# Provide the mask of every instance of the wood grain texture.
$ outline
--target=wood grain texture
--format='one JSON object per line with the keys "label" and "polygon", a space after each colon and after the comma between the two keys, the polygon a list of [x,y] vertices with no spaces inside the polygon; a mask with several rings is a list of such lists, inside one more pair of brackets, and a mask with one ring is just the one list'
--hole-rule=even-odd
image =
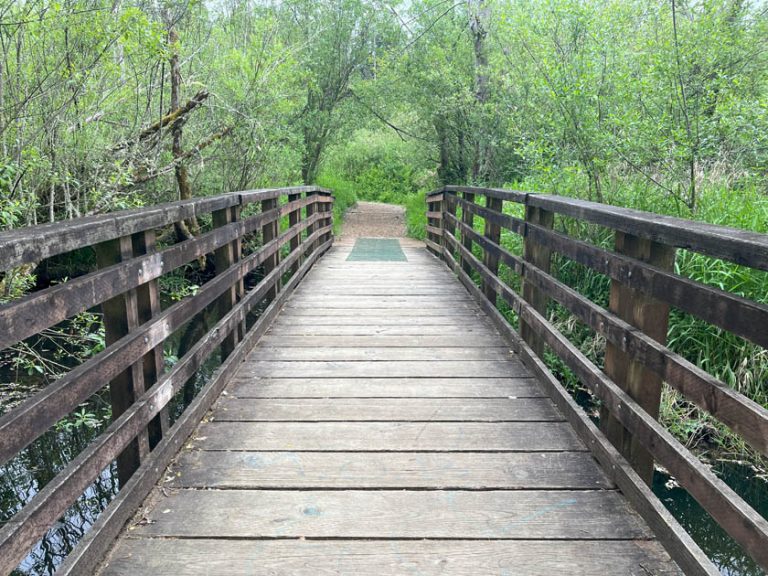
{"label": "wood grain texture", "polygon": [[191,443],[193,447],[209,450],[228,450],[363,451],[546,451],[585,450],[584,446],[578,441],[569,426],[561,423],[545,422],[481,423],[455,422],[408,422],[404,423],[354,422],[217,422],[202,423]]}
{"label": "wood grain texture", "polygon": [[495,360],[504,361],[513,357],[508,347],[499,347],[497,342],[495,346],[465,348],[461,347],[419,347],[411,346],[389,347],[363,346],[349,347],[326,347],[322,344],[314,347],[305,346],[301,347],[259,346],[249,357],[248,367],[253,361],[320,361],[343,362],[374,361],[418,361],[427,362],[468,360],[473,361]]}
{"label": "wood grain texture", "polygon": [[156,509],[147,515],[150,523],[134,528],[134,535],[177,537],[260,538],[387,538],[410,539],[433,538],[495,539],[641,539],[653,536],[616,491],[413,491],[391,490],[369,491],[185,490],[161,498]]}
{"label": "wood grain texture", "polygon": [[354,378],[260,378],[238,377],[232,381],[228,389],[230,394],[242,398],[347,398],[351,397],[366,398],[466,398],[481,397],[506,398],[511,397],[520,398],[525,397],[532,398],[545,396],[534,378],[383,378],[379,377],[362,379]]}
{"label": "wood grain texture", "polygon": [[682,574],[658,543],[645,541],[506,541],[476,542],[454,541],[399,541],[377,542],[345,541],[250,541],[127,539],[120,544],[103,572],[103,576],[126,576],[130,574],[151,574],[155,576],[198,576],[202,574],[226,574],[230,576],[292,576],[343,575],[378,576],[385,574],[432,576],[477,576],[481,575],[516,576],[550,576],[554,574],[567,574],[571,576],[605,576],[611,574],[626,576],[677,576]]}
{"label": "wood grain texture", "polygon": [[197,488],[340,488],[481,489],[609,489],[614,486],[596,465],[590,454],[582,452],[493,453],[393,453],[359,452],[355,453],[233,452],[185,451],[175,469],[178,475],[173,486]]}
{"label": "wood grain texture", "polygon": [[508,398],[478,399],[474,398],[448,399],[400,398],[381,399],[341,398],[306,399],[249,399],[223,396],[218,403],[212,416],[215,421],[255,422],[262,421],[395,421],[399,422],[418,421],[476,421],[487,422],[520,421],[563,421],[561,417],[547,398],[512,399]]}
{"label": "wood grain texture", "polygon": [[399,322],[387,324],[372,324],[359,321],[354,324],[341,324],[340,322],[324,324],[317,323],[299,325],[284,321],[276,321],[272,334],[279,334],[283,336],[341,336],[379,335],[396,336],[403,335],[426,336],[464,336],[468,341],[479,335],[490,337],[496,341],[496,336],[486,324],[480,321],[476,322],[471,325],[456,323],[451,324],[439,323],[428,324],[421,322],[416,323],[413,321],[407,324],[407,319],[399,319]]}
{"label": "wood grain texture", "polygon": [[385,374],[389,377],[512,377],[528,376],[528,372],[519,361],[468,361],[433,361],[429,362],[413,361],[398,361],[314,362],[298,361],[294,362],[276,361],[249,361],[244,364],[239,376],[270,377],[278,377],[288,375],[295,377],[352,377],[363,378]]}
{"label": "wood grain texture", "polygon": [[496,351],[501,344],[497,337],[491,334],[473,335],[443,335],[438,331],[433,335],[385,335],[371,334],[343,335],[311,335],[299,336],[286,334],[281,330],[276,330],[265,336],[261,341],[262,346],[266,347],[299,348],[373,348],[379,350],[383,348],[423,348],[431,346],[438,348],[488,348]]}

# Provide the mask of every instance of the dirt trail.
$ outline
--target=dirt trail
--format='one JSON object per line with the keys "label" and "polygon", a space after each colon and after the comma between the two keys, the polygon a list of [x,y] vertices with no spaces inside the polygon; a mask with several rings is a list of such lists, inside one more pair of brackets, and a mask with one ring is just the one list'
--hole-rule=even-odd
{"label": "dirt trail", "polygon": [[419,243],[406,237],[405,212],[404,207],[396,205],[370,202],[359,202],[347,211],[340,236],[337,240],[338,244],[354,243],[355,239],[360,237],[377,238],[375,237],[399,238],[403,244]]}

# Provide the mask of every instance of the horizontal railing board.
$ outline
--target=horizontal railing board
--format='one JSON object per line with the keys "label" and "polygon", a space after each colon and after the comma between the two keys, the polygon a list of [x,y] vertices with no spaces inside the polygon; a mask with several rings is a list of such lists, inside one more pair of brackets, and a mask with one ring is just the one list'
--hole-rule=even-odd
{"label": "horizontal railing board", "polygon": [[[0,307],[0,350],[40,332],[74,315],[89,309],[114,297],[156,279],[205,254],[210,253],[246,234],[256,231],[260,226],[274,221],[278,216],[278,210],[273,210],[213,230],[209,232],[144,256],[136,257],[34,293]],[[313,216],[312,222],[319,220]]]}

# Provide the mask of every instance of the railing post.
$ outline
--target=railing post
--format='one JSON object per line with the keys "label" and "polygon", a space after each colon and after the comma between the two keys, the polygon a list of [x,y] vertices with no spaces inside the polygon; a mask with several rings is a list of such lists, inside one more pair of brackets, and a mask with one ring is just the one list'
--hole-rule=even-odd
{"label": "railing post", "polygon": [[[215,250],[214,259],[216,274],[221,274],[234,264],[240,260],[241,242],[238,236],[238,239]],[[221,318],[229,312],[235,305],[244,292],[243,282],[239,281],[234,284],[218,298],[217,305],[218,317]],[[239,206],[234,206],[212,212],[212,219],[214,228],[222,227],[239,220]],[[229,356],[243,336],[244,330],[242,325],[230,333],[223,341],[221,345],[222,360]]]}
{"label": "railing post", "polygon": [[[501,231],[501,227],[487,219],[485,220],[484,237],[500,246]],[[484,250],[483,263],[494,275],[498,275],[499,265],[499,256],[493,253],[489,250]],[[486,196],[486,208],[500,214],[503,210],[503,201],[498,198],[494,198],[490,196]],[[497,293],[493,286],[488,282],[484,280],[482,286],[483,293],[495,306]]]}
{"label": "railing post", "polygon": [[[666,344],[669,315],[669,305],[615,280],[611,281],[609,310],[661,344]],[[618,347],[607,342],[605,356],[605,373],[634,399],[654,418],[658,417],[662,388],[662,378],[654,372],[644,367],[641,362],[631,360],[629,356]],[[648,485],[652,485],[653,473],[653,456],[602,406],[600,413],[601,428],[611,442],[627,459],[635,470]],[[673,270],[676,252],[675,248],[623,232],[617,231],[615,235],[615,251],[668,271]]]}
{"label": "railing post", "polygon": [[[443,206],[443,227],[444,235],[449,234],[455,238],[456,236],[456,228],[454,220],[448,216],[456,217],[456,193],[445,191],[444,193]],[[456,255],[451,251],[451,247],[444,236],[443,241],[444,250],[451,253],[452,257]]]}
{"label": "railing post", "polygon": [[[313,217],[313,215],[317,213],[317,202],[313,201],[312,203],[307,205],[306,208],[305,216],[308,220]],[[317,223],[313,223],[308,225],[305,235],[305,239],[311,236],[318,227]],[[308,257],[316,248],[318,242],[312,242],[310,246],[307,250],[306,256]],[[307,194],[316,200],[317,194],[318,193],[312,192]]]}
{"label": "railing post", "polygon": [[[474,214],[463,207],[461,221],[472,230],[474,226]],[[468,252],[472,252],[473,241],[469,235],[463,232],[462,231],[461,242]],[[467,261],[464,257],[461,257],[461,266],[465,273],[471,277],[473,269],[471,263]],[[467,202],[473,204],[475,203],[475,194],[467,192],[463,192],[463,199]]]}
{"label": "railing post", "polygon": [[[139,324],[144,324],[161,312],[160,296],[158,282],[157,280],[152,280],[139,286],[136,290],[138,320]],[[143,388],[147,389],[155,383],[163,373],[165,366],[163,345],[159,345],[143,357]],[[166,406],[148,425],[148,437],[150,448],[154,448],[162,438],[169,426],[168,410]],[[132,235],[133,252],[135,256],[154,253],[156,249],[156,239],[154,229]]]}
{"label": "railing post", "polygon": [[[550,271],[551,259],[551,250],[540,245],[531,240],[526,231],[524,242],[524,249],[523,256],[525,261],[547,273]],[[541,314],[546,314],[548,299],[546,293],[539,289],[531,282],[526,279],[524,273],[522,281],[522,298]],[[537,207],[529,206],[526,201],[525,212],[526,223],[534,224],[551,229],[554,223],[554,213]],[[520,319],[520,334],[523,339],[540,358],[544,355],[544,342],[526,322]]]}
{"label": "railing post", "polygon": [[[434,214],[436,213],[442,215],[443,200],[431,200],[429,195],[427,197],[427,212]],[[436,245],[442,247],[445,245],[442,236],[427,230],[427,239]],[[434,218],[427,216],[427,225],[438,228],[443,228],[443,222],[442,218]],[[436,249],[429,245],[427,245],[427,249],[434,255],[438,257],[442,257],[442,253]],[[439,197],[444,197],[446,192],[443,192]]]}
{"label": "railing post", "polygon": [[[300,223],[301,219],[301,208],[297,208],[289,213],[289,227],[292,228]],[[301,235],[298,234],[290,240],[290,251],[292,253],[300,248],[301,240]],[[302,262],[301,257],[290,267],[290,273],[292,274],[296,273]],[[288,197],[288,202],[296,201],[301,199],[301,194],[290,194]]]}
{"label": "railing post", "polygon": [[[139,320],[136,290],[131,290],[102,303],[102,308],[106,345],[110,346],[139,326]],[[135,363],[111,380],[109,384],[113,421],[120,417],[144,391],[144,361]],[[134,438],[117,458],[117,468],[120,485],[124,486],[149,453],[148,431],[144,429]],[[120,238],[104,242],[95,246],[97,265],[103,268],[131,259],[133,255],[133,245],[131,236],[125,236]]]}
{"label": "railing post", "polygon": [[[323,226],[331,226],[330,230],[322,236],[321,242],[324,243],[332,240],[333,236],[333,201],[329,201],[322,204],[322,210],[327,213],[323,221]],[[328,200],[332,200],[332,196],[328,194]]]}
{"label": "railing post", "polygon": [[[279,236],[279,228],[280,220],[278,216],[274,222],[265,223],[262,227],[262,235],[264,245]],[[265,276],[267,275],[279,265],[280,257],[280,250],[277,250],[274,255],[266,259],[263,266]],[[261,201],[261,212],[265,213],[278,207],[278,199],[270,199]],[[274,299],[280,290],[281,279],[278,278],[273,287],[267,292],[266,297],[270,301]]]}

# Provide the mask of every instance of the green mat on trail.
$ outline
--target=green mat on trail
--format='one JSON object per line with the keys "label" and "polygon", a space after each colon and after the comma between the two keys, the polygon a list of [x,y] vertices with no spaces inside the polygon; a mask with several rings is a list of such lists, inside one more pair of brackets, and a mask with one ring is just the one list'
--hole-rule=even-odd
{"label": "green mat on trail", "polygon": [[346,261],[408,261],[397,239],[377,238],[358,238],[353,248]]}

